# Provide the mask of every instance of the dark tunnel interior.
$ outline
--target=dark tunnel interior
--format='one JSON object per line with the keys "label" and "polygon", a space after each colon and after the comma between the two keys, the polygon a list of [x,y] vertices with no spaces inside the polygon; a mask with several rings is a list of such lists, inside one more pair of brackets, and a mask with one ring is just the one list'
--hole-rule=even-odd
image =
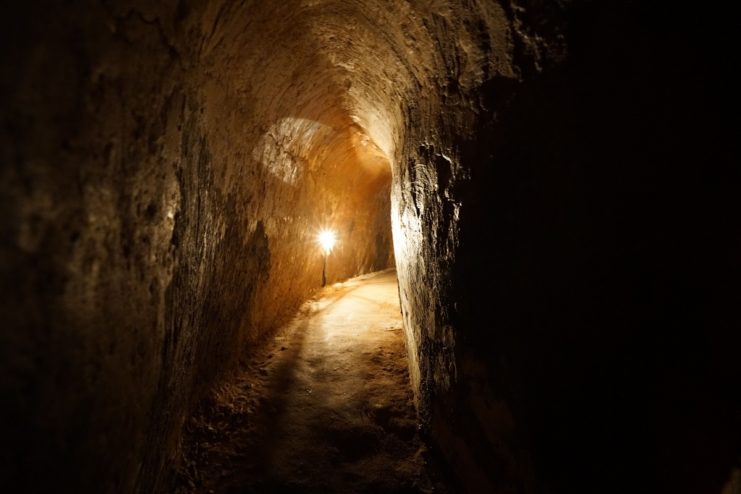
{"label": "dark tunnel interior", "polygon": [[[571,0],[83,0],[76,2],[32,0],[3,7],[0,94],[0,231],[0,307],[1,479],[3,492],[147,493],[250,492],[505,493],[741,493],[741,250],[737,51],[739,26],[730,6],[666,2]],[[333,246],[316,242],[323,230],[337,238]]]}

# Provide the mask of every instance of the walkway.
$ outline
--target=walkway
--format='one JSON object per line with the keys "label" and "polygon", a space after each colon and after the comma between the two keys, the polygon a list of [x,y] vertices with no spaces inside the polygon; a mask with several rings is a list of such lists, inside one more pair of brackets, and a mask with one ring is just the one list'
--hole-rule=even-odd
{"label": "walkway", "polygon": [[357,278],[325,289],[316,300],[307,302],[293,322],[282,330],[235,382],[224,386],[188,427],[185,446],[185,468],[178,474],[179,492],[250,493],[417,493],[445,492],[440,483],[430,480],[427,453],[418,436],[402,333],[396,277],[392,270]]}

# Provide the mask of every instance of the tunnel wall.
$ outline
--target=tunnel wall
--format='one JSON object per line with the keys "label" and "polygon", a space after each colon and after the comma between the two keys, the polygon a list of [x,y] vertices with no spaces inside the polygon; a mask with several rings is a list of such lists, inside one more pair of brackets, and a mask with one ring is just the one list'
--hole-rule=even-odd
{"label": "tunnel wall", "polygon": [[[739,462],[740,403],[734,385],[741,373],[735,353],[739,345],[738,318],[733,312],[738,268],[739,231],[731,226],[738,151],[731,134],[737,106],[727,38],[732,31],[718,12],[678,11],[665,4],[641,5],[637,2],[503,3],[498,10],[483,2],[427,25],[443,47],[436,88],[407,107],[404,149],[396,163],[393,214],[401,297],[421,415],[430,437],[467,492],[720,492]],[[501,61],[475,70],[461,60]]]}
{"label": "tunnel wall", "polygon": [[[262,18],[242,15],[230,25],[233,4],[210,2],[79,2],[28,2],[3,18],[2,83],[2,331],[0,340],[3,410],[2,478],[18,492],[150,492],[167,489],[167,471],[176,460],[180,428],[193,405],[214,382],[237,364],[240,354],[292,314],[321,282],[321,256],[314,237],[322,226],[336,229],[340,240],[329,262],[328,282],[388,267],[392,261],[389,216],[390,166],[378,152],[362,148],[363,134],[329,98],[310,91],[322,85],[322,61],[292,56],[291,51],[306,39],[288,37],[289,46],[266,59],[294,11],[262,9]],[[278,38],[255,37],[254,20]],[[291,70],[303,76],[293,82]]]}

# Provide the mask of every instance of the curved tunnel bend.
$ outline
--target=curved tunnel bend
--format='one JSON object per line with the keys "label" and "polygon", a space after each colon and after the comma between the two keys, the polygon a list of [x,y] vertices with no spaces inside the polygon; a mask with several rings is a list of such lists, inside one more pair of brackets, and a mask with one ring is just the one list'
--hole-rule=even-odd
{"label": "curved tunnel bend", "polygon": [[[8,430],[1,472],[32,492],[166,492],[181,449],[183,424],[216,384],[224,381],[314,293],[321,275],[321,254],[313,242],[319,228],[334,228],[341,239],[331,257],[329,283],[396,266],[410,380],[422,433],[448,466],[455,486],[465,492],[593,492],[626,492],[640,485],[650,491],[685,492],[738,489],[739,399],[732,391],[741,375],[734,349],[739,347],[734,314],[737,235],[731,220],[736,149],[731,124],[735,98],[727,15],[700,9],[687,11],[627,2],[294,0],[118,2],[26,2],[2,20],[2,214],[3,330],[0,351]],[[682,29],[696,26],[697,39]]]}

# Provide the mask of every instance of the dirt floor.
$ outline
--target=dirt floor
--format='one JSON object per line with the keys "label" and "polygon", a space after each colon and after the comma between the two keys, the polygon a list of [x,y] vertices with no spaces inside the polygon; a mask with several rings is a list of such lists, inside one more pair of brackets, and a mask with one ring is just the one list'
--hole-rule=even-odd
{"label": "dirt floor", "polygon": [[252,364],[233,381],[219,388],[188,424],[184,445],[184,458],[177,474],[178,493],[428,493],[448,492],[440,481],[432,479],[429,454],[418,437],[417,422],[409,382],[395,271],[386,271],[360,277],[327,288],[305,304],[294,320],[280,331],[274,339],[251,358]]}

